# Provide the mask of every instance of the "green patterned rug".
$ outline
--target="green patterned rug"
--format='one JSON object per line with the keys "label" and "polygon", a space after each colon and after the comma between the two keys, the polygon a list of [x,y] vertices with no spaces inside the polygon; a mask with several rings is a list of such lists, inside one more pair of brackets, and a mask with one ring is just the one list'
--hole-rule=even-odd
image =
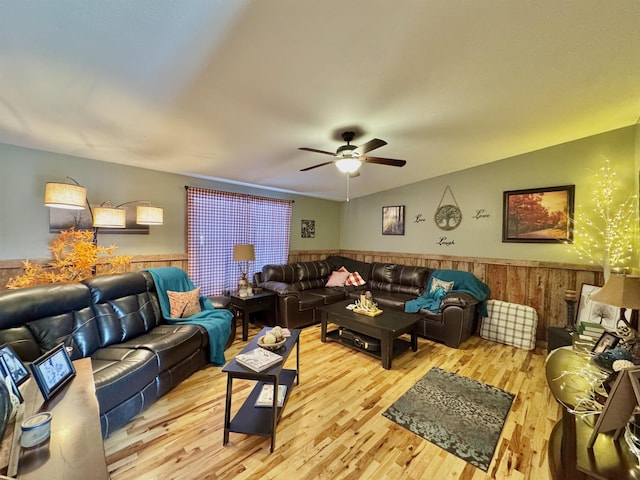
{"label": "green patterned rug", "polygon": [[492,386],[433,367],[429,372],[387,409],[383,415],[403,427],[486,472],[489,467],[507,416],[515,395]]}

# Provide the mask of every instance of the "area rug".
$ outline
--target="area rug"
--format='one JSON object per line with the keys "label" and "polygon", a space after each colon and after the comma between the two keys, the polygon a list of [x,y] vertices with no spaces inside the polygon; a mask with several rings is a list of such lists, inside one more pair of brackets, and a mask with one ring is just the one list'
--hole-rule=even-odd
{"label": "area rug", "polygon": [[514,398],[513,394],[483,383],[437,368],[432,368],[429,372],[387,409],[383,415],[403,427],[486,472],[489,467],[507,416]]}

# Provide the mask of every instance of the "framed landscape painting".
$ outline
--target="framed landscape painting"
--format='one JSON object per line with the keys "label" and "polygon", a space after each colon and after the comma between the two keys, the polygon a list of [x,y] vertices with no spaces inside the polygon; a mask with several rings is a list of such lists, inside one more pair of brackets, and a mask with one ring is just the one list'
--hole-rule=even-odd
{"label": "framed landscape painting", "polygon": [[405,208],[403,204],[402,206],[386,206],[382,207],[382,235],[404,235],[405,231]]}
{"label": "framed landscape painting", "polygon": [[503,195],[503,242],[546,243],[573,243],[573,226],[570,220],[573,216],[574,206],[574,195],[575,185],[559,186],[521,190],[505,191]]}

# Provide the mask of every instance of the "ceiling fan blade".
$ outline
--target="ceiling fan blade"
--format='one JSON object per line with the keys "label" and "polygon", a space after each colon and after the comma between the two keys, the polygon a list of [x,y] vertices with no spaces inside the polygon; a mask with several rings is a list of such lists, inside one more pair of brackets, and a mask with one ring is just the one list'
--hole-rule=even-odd
{"label": "ceiling fan blade", "polygon": [[379,139],[375,138],[356,148],[354,151],[360,155],[362,155],[368,152],[388,144],[386,141]]}
{"label": "ceiling fan blade", "polygon": [[306,147],[299,147],[298,149],[300,150],[307,151],[324,154],[333,156],[337,155],[333,152],[330,152],[317,149],[310,148]]}
{"label": "ceiling fan blade", "polygon": [[370,163],[386,165],[391,166],[402,167],[407,164],[405,160],[401,160],[385,158],[377,157],[370,157],[361,157],[361,161],[363,158],[365,162]]}
{"label": "ceiling fan blade", "polygon": [[324,162],[313,166],[302,169],[299,171],[306,171],[310,170],[323,166],[334,163],[333,161],[327,161],[329,162]]}

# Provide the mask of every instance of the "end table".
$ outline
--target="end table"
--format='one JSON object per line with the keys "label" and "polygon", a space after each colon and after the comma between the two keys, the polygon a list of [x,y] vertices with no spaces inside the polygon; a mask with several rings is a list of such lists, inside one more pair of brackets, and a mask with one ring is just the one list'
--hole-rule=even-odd
{"label": "end table", "polygon": [[231,305],[242,318],[242,340],[245,341],[248,339],[248,324],[251,314],[261,312],[265,312],[267,319],[267,324],[274,327],[276,323],[276,293],[271,291],[262,290],[261,293],[254,293],[253,295],[245,297],[240,297],[237,291],[231,292],[230,296],[231,300]]}

